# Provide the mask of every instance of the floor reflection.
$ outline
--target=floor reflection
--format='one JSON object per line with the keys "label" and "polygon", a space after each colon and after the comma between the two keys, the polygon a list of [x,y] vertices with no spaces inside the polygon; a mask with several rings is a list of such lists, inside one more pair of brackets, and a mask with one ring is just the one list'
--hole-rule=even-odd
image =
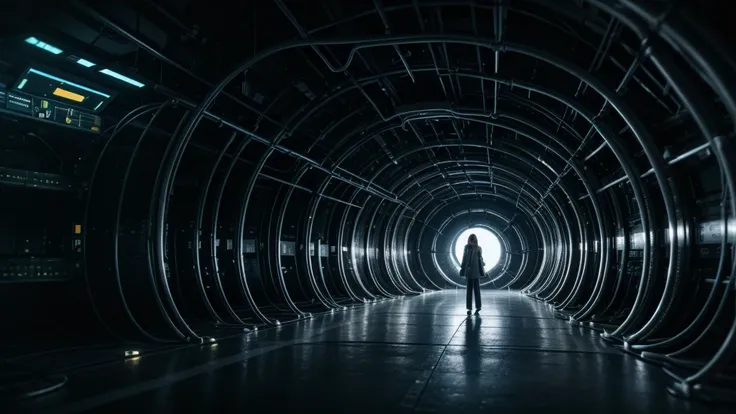
{"label": "floor reflection", "polygon": [[483,312],[469,317],[465,316],[464,291],[458,290],[374,304],[218,342],[216,347],[195,347],[87,370],[71,377],[69,385],[50,402],[24,408],[23,412],[173,412],[237,412],[322,411],[326,412],[361,411],[396,412],[407,403],[416,410],[440,413],[520,412],[539,413],[572,412],[633,413],[644,412],[707,413],[716,411],[674,399],[665,392],[666,380],[660,370],[601,343],[595,334],[555,318],[548,306],[513,292],[483,291]]}

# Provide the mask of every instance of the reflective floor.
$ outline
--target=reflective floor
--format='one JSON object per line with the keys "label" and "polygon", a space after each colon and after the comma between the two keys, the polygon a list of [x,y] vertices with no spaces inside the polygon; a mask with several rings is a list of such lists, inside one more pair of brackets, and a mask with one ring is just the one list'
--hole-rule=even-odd
{"label": "reflective floor", "polygon": [[602,343],[593,331],[570,326],[563,320],[555,319],[547,306],[513,292],[484,292],[482,313],[469,317],[465,315],[463,291],[438,293],[353,308],[282,327],[220,340],[216,345],[205,345],[133,359],[80,372],[70,378],[67,387],[19,409],[24,412],[135,412],[139,413],[224,412],[272,413],[317,410],[328,412],[402,412],[415,411],[465,413],[477,412],[516,413],[616,413],[715,412],[713,408],[672,398],[665,392],[666,378],[660,370]]}

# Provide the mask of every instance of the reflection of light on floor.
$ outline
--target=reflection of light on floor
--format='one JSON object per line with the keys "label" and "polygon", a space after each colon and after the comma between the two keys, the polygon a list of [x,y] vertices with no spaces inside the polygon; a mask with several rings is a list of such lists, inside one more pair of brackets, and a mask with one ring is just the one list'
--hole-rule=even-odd
{"label": "reflection of light on floor", "polygon": [[125,361],[126,365],[128,365],[134,367],[138,366],[140,362],[141,357],[139,356],[136,356],[128,358]]}
{"label": "reflection of light on floor", "polygon": [[471,234],[475,234],[478,239],[478,242],[483,251],[483,257],[486,265],[484,270],[487,272],[500,262],[501,254],[501,245],[497,236],[487,229],[481,228],[470,228],[461,233],[456,240],[454,248],[455,256],[460,264],[461,263],[464,248],[467,243],[468,238]]}

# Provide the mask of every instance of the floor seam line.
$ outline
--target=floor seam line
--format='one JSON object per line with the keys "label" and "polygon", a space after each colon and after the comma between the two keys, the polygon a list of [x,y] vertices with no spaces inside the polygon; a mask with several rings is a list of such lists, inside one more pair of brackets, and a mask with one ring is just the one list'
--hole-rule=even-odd
{"label": "floor seam line", "polygon": [[[402,400],[400,407],[410,409],[414,411],[419,403],[433,375],[454,338],[461,328],[467,321],[469,317],[465,317],[463,321],[458,326],[453,334],[443,348],[439,356],[429,372],[425,372],[415,384],[409,390]],[[421,388],[416,386],[421,383]]]}

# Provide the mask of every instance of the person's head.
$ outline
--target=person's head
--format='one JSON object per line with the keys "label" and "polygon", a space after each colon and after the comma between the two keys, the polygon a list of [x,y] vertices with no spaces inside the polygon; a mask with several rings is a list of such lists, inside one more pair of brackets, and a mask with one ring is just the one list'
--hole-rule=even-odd
{"label": "person's head", "polygon": [[478,244],[478,240],[476,235],[475,234],[471,234],[468,239],[468,244],[473,246],[477,246]]}

